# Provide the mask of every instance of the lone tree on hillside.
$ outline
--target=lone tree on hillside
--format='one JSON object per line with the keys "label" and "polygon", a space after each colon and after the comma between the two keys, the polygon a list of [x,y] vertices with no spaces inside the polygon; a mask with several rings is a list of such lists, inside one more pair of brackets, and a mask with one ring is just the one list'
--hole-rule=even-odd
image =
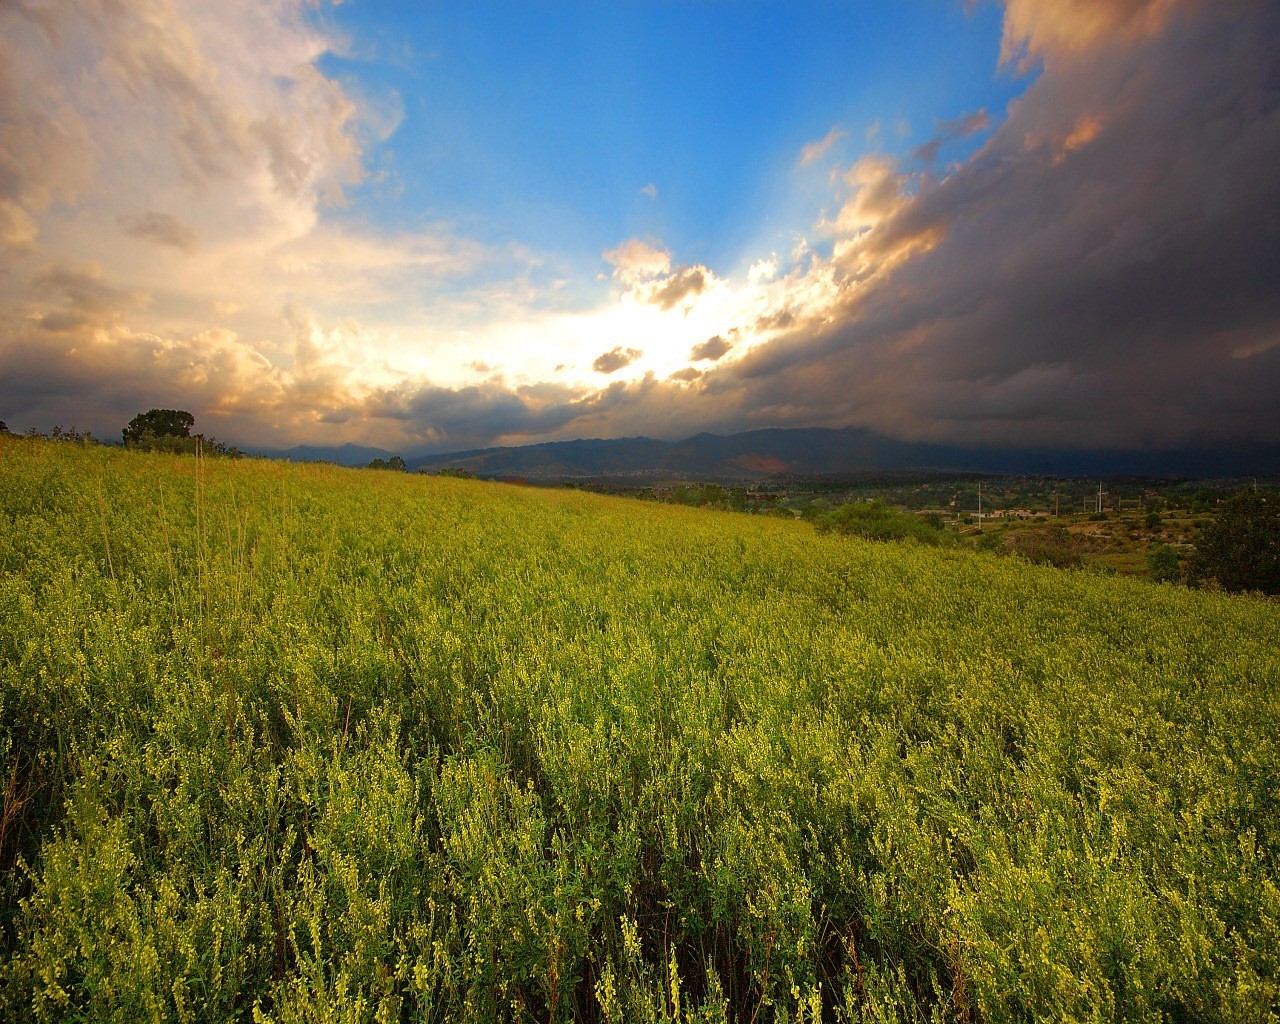
{"label": "lone tree on hillside", "polygon": [[147,412],[136,415],[122,431],[123,441],[126,446],[144,444],[149,441],[160,437],[188,438],[195,421],[192,414],[183,410],[161,409],[152,409]]}
{"label": "lone tree on hillside", "polygon": [[177,454],[195,454],[238,458],[243,454],[238,449],[201,434],[191,435],[191,429],[194,425],[194,416],[187,411],[167,409],[152,409],[134,417],[122,431],[125,446],[139,449],[167,451]]}
{"label": "lone tree on hillside", "polygon": [[1195,582],[1214,580],[1224,589],[1230,591],[1258,590],[1268,594],[1280,594],[1280,495],[1256,492],[1234,496],[1222,504],[1213,522],[1203,528],[1191,562],[1190,575]]}

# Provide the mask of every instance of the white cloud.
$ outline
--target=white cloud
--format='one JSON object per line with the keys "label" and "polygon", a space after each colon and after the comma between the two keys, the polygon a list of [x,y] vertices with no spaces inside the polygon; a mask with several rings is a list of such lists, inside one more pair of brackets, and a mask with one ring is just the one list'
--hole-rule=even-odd
{"label": "white cloud", "polygon": [[768,258],[759,260],[752,264],[748,272],[748,283],[753,286],[765,284],[776,278],[779,268],[776,254]]}
{"label": "white cloud", "polygon": [[834,128],[822,139],[805,145],[801,151],[800,160],[801,166],[806,166],[823,158],[836,142],[845,137],[848,133],[838,128]]}
{"label": "white cloud", "polygon": [[1003,64],[1015,63],[1023,67],[1038,59],[1070,59],[1089,54],[1103,44],[1124,43],[1159,32],[1176,9],[1188,6],[1186,0],[1056,0],[1052,4],[1041,0],[1004,0],[1005,6],[1001,59]]}
{"label": "white cloud", "polygon": [[602,258],[614,267],[613,276],[628,285],[667,273],[671,266],[671,254],[659,244],[655,245],[632,237],[614,249],[603,253]]}

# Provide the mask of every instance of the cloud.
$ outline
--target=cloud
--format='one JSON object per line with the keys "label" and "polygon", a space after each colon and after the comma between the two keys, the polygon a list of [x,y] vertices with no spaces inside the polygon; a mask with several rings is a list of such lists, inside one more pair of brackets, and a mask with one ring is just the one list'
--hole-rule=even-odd
{"label": "cloud", "polygon": [[1036,59],[1076,59],[1088,56],[1101,46],[1124,44],[1159,33],[1176,11],[1194,6],[1183,0],[1021,0],[1004,0],[1005,6],[1001,60],[1003,64],[1017,63],[1024,67]]}
{"label": "cloud", "polygon": [[592,365],[595,372],[603,374],[611,374],[629,365],[642,356],[643,352],[636,349],[618,346],[596,358]]}
{"label": "cloud", "polygon": [[1093,34],[1081,7],[1049,4],[1063,19],[1024,23],[1026,33],[1079,31],[1035,46],[1068,48],[1070,59],[1050,59],[982,150],[939,182],[909,173],[886,157],[867,158],[850,171],[851,196],[832,225],[841,293],[824,318],[797,326],[721,369],[705,385],[781,422],[805,404],[824,416],[914,439],[978,444],[1150,447],[1237,445],[1280,441],[1273,397],[1280,383],[1280,295],[1274,286],[1280,239],[1274,228],[1275,195],[1280,194],[1280,53],[1268,43],[1280,33],[1280,12],[1269,6],[1230,2],[1220,5],[1102,4],[1117,35]]}
{"label": "cloud", "polygon": [[[533,285],[535,257],[517,248],[491,249],[431,226],[412,232],[377,231],[338,215],[348,188],[365,180],[362,146],[393,132],[396,116],[376,94],[361,108],[340,84],[319,69],[332,46],[305,0],[230,0],[215,7],[169,0],[80,0],[62,5],[0,4],[0,249],[6,250],[0,280],[0,321],[39,324],[43,336],[93,331],[100,342],[152,336],[176,351],[235,316],[237,329],[283,372],[289,372],[294,344],[283,328],[279,310],[290,302],[337,320],[349,314],[384,323],[377,333],[363,327],[359,345],[384,349],[362,372],[381,376],[386,363],[402,361],[396,330],[427,318],[446,332],[478,307],[500,311],[517,288]],[[112,322],[97,321],[84,306],[94,286],[131,298],[115,304]],[[52,301],[59,276],[74,271],[81,280]],[[456,281],[484,278],[480,285],[451,294]],[[147,244],[121,244],[121,234]],[[51,344],[48,360],[62,358]]]}
{"label": "cloud", "polygon": [[15,248],[28,245],[38,237],[38,225],[34,217],[20,205],[12,200],[0,198],[0,246]]}
{"label": "cloud", "polygon": [[628,240],[615,249],[603,253],[603,259],[614,267],[613,276],[626,284],[631,285],[669,272],[671,265],[671,256],[668,251],[658,246],[634,238]]}
{"label": "cloud", "polygon": [[759,316],[756,321],[755,328],[760,333],[785,330],[795,327],[798,322],[796,316],[788,309],[784,309]]}
{"label": "cloud", "polygon": [[913,152],[913,159],[924,164],[935,163],[939,149],[948,143],[969,137],[988,128],[991,123],[986,110],[980,110],[956,119],[939,124],[933,138],[920,146]]}
{"label": "cloud", "polygon": [[[748,284],[755,286],[759,286],[775,279],[779,271],[779,266],[776,254],[767,259],[758,260],[750,266],[748,273]],[[803,249],[799,253],[803,256]]]}
{"label": "cloud", "polygon": [[45,268],[33,277],[30,284],[31,292],[37,296],[48,296],[58,306],[30,312],[27,317],[28,322],[38,325],[41,331],[67,333],[101,330],[114,325],[131,309],[139,305],[141,297],[125,293],[104,282],[101,267],[92,262],[77,266],[58,264]]}
{"label": "cloud", "polygon": [[160,244],[173,247],[187,253],[193,252],[198,246],[197,236],[192,229],[170,214],[149,211],[141,214],[127,214],[118,216],[117,221],[123,233],[131,237],[153,241]]}
{"label": "cloud", "polygon": [[716,335],[704,342],[693,347],[688,358],[693,361],[716,361],[720,359],[732,349],[732,344],[719,335]]}
{"label": "cloud", "polygon": [[855,234],[874,227],[908,205],[905,185],[909,178],[900,172],[896,161],[884,154],[873,154],[860,158],[845,175],[845,183],[852,191],[851,198],[842,206],[835,223],[836,230],[845,234]]}
{"label": "cloud", "polygon": [[647,300],[663,310],[669,310],[689,296],[695,296],[701,293],[707,285],[711,275],[707,268],[698,266],[681,269],[669,277],[655,283],[648,293]]}
{"label": "cloud", "polygon": [[658,195],[658,188],[654,183],[650,182],[644,186],[639,191],[640,194],[645,196],[652,200],[656,199]]}
{"label": "cloud", "polygon": [[821,140],[807,144],[803,147],[800,157],[800,166],[807,166],[822,159],[835,143],[846,136],[847,132],[833,127],[830,132]]}
{"label": "cloud", "polygon": [[[85,0],[76,4],[0,5],[0,394],[9,423],[72,424],[112,434],[141,407],[190,407],[202,428],[237,442],[282,445],[340,437],[406,452],[585,435],[680,434],[768,425],[860,425],[903,438],[961,444],[1173,447],[1280,442],[1280,303],[1275,198],[1280,192],[1280,13],[1273,4],[1197,0],[1006,0],[1003,60],[1040,69],[992,128],[981,111],[940,125],[913,157],[872,152],[838,175],[833,210],[788,257],[743,258],[737,277],[680,265],[659,241],[633,238],[604,254],[617,284],[599,307],[584,309],[565,298],[566,267],[515,246],[488,248],[438,225],[405,232],[371,230],[340,205],[366,179],[365,155],[397,120],[367,112],[365,99],[322,73],[330,43],[301,3],[187,5],[171,0]],[[989,128],[981,147],[941,175],[929,167],[947,141]]]}

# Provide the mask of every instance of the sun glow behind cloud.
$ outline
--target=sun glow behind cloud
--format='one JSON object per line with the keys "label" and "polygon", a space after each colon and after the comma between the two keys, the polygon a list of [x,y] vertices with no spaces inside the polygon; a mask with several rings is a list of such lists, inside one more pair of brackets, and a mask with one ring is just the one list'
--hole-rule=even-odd
{"label": "sun glow behind cloud", "polygon": [[[810,314],[818,292],[795,277],[778,280],[773,256],[735,283],[702,266],[673,267],[673,255],[654,240],[625,239],[601,258],[612,269],[610,288],[588,303],[559,298],[565,282],[540,276],[543,254],[477,244],[446,225],[415,231],[379,231],[344,217],[345,193],[369,184],[360,140],[390,135],[396,98],[359,105],[340,83],[319,73],[317,62],[334,44],[292,3],[223,5],[219,12],[174,0],[137,0],[119,18],[100,0],[83,0],[63,8],[17,7],[4,11],[3,145],[8,169],[1,240],[13,270],[2,283],[7,367],[33,413],[71,419],[87,410],[99,430],[140,401],[198,406],[215,427],[282,443],[313,438],[317,424],[342,424],[360,440],[403,444],[405,420],[378,416],[379,396],[440,389],[552,387],[559,394],[585,400],[595,391],[689,372],[691,351],[713,337],[732,338],[727,363],[771,337],[784,307]],[[601,359],[613,350],[629,353],[624,361]]]}

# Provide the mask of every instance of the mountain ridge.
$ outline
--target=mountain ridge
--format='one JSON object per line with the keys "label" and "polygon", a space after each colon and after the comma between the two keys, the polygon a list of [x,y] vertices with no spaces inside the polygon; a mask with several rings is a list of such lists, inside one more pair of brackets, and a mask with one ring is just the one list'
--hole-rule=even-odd
{"label": "mountain ridge", "polygon": [[524,446],[499,446],[417,456],[406,460],[409,469],[419,471],[464,470],[486,478],[543,480],[604,479],[701,479],[722,482],[751,482],[781,475],[812,475],[907,470],[959,471],[1051,475],[1157,475],[1212,476],[1280,473],[1280,448],[1265,447],[1229,454],[1191,450],[1178,451],[1027,449],[945,445],[895,440],[862,428],[763,428],[723,435],[704,432],[669,442],[642,436],[613,439],[592,438],[545,442]]}

